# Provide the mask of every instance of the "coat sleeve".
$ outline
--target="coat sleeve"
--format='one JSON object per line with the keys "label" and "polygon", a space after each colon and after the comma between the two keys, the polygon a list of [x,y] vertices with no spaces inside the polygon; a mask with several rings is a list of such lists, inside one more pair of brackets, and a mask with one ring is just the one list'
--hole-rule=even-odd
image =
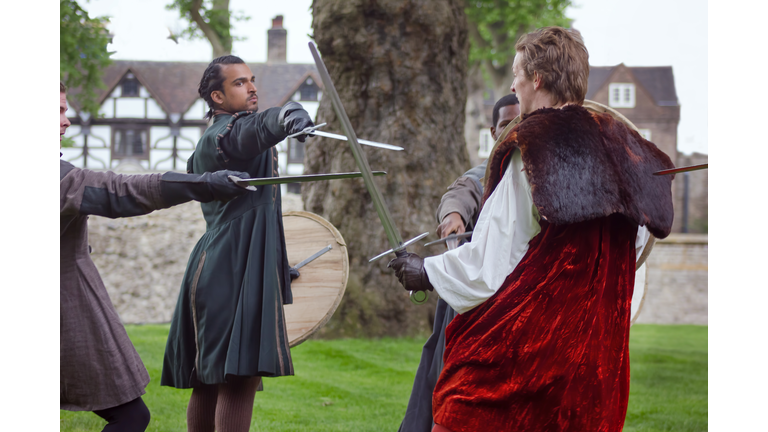
{"label": "coat sleeve", "polygon": [[146,214],[158,209],[168,207],[161,198],[160,183],[161,174],[135,175],[122,175],[111,172],[100,172],[77,168],[66,162],[60,161],[61,168],[60,181],[60,214],[61,218],[88,215],[96,215],[112,218],[136,216]]}
{"label": "coat sleeve", "polygon": [[436,213],[437,222],[440,224],[447,215],[454,212],[459,214],[464,222],[470,229],[476,225],[478,214],[480,210],[483,193],[483,189],[481,180],[484,175],[487,165],[487,161],[471,169],[449,186],[448,191],[442,197]]}
{"label": "coat sleeve", "polygon": [[464,173],[463,177],[468,177],[476,181],[482,192],[482,180],[485,174],[487,168],[488,160],[486,159],[483,163],[471,169]]}
{"label": "coat sleeve", "polygon": [[454,183],[449,186],[448,190],[442,197],[436,213],[437,222],[441,223],[444,218],[451,213],[455,212],[459,214],[466,225],[473,226],[476,220],[479,209],[482,196],[482,189],[476,181],[469,177],[459,177]]}
{"label": "coat sleeve", "polygon": [[236,159],[245,160],[252,159],[285,139],[286,135],[279,123],[279,114],[282,108],[271,108],[262,112],[249,115],[236,119],[232,125],[231,130],[221,138],[220,145],[223,151],[229,156]]}
{"label": "coat sleeve", "polygon": [[537,212],[532,199],[530,187],[524,171],[520,151],[516,150],[502,179],[481,210],[471,242],[437,256],[425,258],[425,267],[430,281],[441,298],[459,313],[465,313],[482,303],[493,295],[526,254],[530,240],[540,232]]}

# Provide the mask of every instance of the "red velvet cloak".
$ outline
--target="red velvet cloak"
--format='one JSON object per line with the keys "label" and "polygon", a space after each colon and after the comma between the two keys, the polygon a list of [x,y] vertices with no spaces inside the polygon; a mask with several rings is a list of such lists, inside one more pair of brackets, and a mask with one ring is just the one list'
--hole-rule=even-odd
{"label": "red velvet cloak", "polygon": [[486,188],[486,199],[501,179],[505,162],[515,147],[520,148],[534,201],[541,215],[541,232],[531,240],[528,252],[495,295],[476,308],[455,318],[446,329],[445,365],[433,395],[433,414],[435,422],[455,432],[482,431],[621,431],[626,413],[629,388],[628,336],[635,267],[634,241],[639,223],[647,226],[658,238],[668,235],[672,223],[671,180],[651,176],[652,171],[673,166],[669,158],[650,143],[609,116],[591,113],[576,105],[559,110],[547,109],[534,112],[513,128],[490,159],[491,171]]}

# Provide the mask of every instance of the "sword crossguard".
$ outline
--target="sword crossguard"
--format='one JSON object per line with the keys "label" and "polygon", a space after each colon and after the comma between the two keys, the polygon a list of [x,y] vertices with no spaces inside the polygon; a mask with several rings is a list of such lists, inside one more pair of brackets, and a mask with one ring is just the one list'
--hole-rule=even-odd
{"label": "sword crossguard", "polygon": [[326,125],[328,123],[321,123],[321,124],[308,127],[299,132],[292,134],[287,136],[287,138],[293,138],[302,135],[312,135],[312,132]]}

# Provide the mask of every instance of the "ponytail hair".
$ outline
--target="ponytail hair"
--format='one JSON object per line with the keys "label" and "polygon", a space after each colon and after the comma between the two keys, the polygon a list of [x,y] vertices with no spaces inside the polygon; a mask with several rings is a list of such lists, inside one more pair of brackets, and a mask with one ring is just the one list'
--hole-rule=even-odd
{"label": "ponytail hair", "polygon": [[212,100],[211,93],[215,91],[222,91],[222,86],[224,79],[221,73],[221,64],[241,64],[246,63],[240,58],[233,55],[226,55],[214,59],[207,67],[200,82],[198,90],[199,96],[204,99],[209,107],[207,114],[205,115],[205,119],[208,120],[213,117],[214,102]]}

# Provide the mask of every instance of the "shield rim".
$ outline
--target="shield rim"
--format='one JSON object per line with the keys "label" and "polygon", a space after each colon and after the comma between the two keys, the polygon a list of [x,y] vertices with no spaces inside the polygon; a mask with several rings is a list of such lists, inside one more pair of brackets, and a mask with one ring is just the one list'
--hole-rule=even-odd
{"label": "shield rim", "polygon": [[282,213],[282,217],[293,216],[304,217],[316,221],[330,231],[335,239],[337,244],[342,249],[343,268],[341,288],[338,293],[336,299],[323,318],[319,321],[309,330],[294,340],[289,340],[289,349],[297,346],[305,341],[325,325],[333,315],[337,309],[345,293],[349,275],[349,263],[347,246],[341,234],[330,222],[318,215],[307,211],[290,211]]}

